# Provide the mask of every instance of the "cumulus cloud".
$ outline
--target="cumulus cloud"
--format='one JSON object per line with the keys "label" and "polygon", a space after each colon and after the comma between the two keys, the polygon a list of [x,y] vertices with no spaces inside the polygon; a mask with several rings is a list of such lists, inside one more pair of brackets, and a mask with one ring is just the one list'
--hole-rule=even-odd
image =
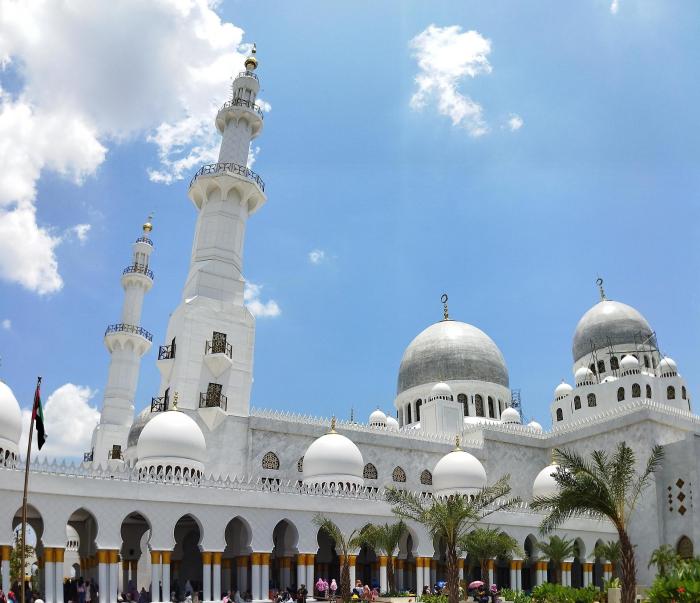
{"label": "cumulus cloud", "polygon": [[79,224],[71,227],[71,232],[78,240],[82,245],[87,239],[88,234],[91,228],[91,224]]}
{"label": "cumulus cloud", "polygon": [[11,330],[12,326],[11,320],[6,318],[5,320],[4,318],[0,324],[3,330]]}
{"label": "cumulus cloud", "polygon": [[520,115],[514,114],[510,114],[510,115],[507,121],[508,128],[512,131],[516,131],[522,128],[524,121]]}
{"label": "cumulus cloud", "polygon": [[[42,294],[58,291],[63,285],[56,258],[56,247],[65,239],[36,219],[36,183],[46,169],[78,183],[95,174],[112,144],[143,137],[156,146],[159,164],[148,171],[152,181],[167,183],[187,177],[197,164],[215,162],[217,140],[212,118],[230,88],[230,76],[238,71],[248,50],[241,28],[222,21],[215,11],[216,0],[160,0],[154,3],[135,0],[101,3],[90,0],[0,0],[0,79],[9,70],[17,76],[10,79],[21,84],[11,93],[0,88],[0,243],[0,277]],[[82,242],[87,234],[86,225],[77,225],[72,232]]]}
{"label": "cumulus cloud", "polygon": [[[66,383],[54,391],[46,400],[43,405],[45,429],[47,436],[46,443],[39,454],[52,458],[82,457],[82,453],[90,449],[92,433],[99,420],[99,411],[89,403],[97,392],[88,387]],[[28,435],[26,428],[30,424],[31,410],[23,410],[23,423],[25,427],[20,442],[20,451],[26,451]],[[34,454],[38,451],[35,447]]]}
{"label": "cumulus cloud", "polygon": [[484,119],[482,106],[467,95],[459,91],[459,85],[465,77],[474,78],[481,74],[486,74],[493,71],[488,59],[492,43],[475,30],[463,32],[461,27],[456,25],[444,27],[431,25],[411,40],[410,45],[419,68],[419,72],[415,79],[417,89],[410,101],[411,107],[416,110],[422,110],[430,103],[435,103],[439,113],[450,118],[455,126],[464,127],[471,136],[478,137],[488,132],[488,127]]}
{"label": "cumulus cloud", "polygon": [[246,282],[244,292],[244,301],[246,306],[255,318],[276,317],[281,314],[281,309],[275,300],[271,299],[265,302],[260,299],[261,295],[262,286],[248,282]]}
{"label": "cumulus cloud", "polygon": [[313,264],[317,265],[323,263],[326,259],[326,251],[319,249],[313,249],[308,255],[309,261]]}

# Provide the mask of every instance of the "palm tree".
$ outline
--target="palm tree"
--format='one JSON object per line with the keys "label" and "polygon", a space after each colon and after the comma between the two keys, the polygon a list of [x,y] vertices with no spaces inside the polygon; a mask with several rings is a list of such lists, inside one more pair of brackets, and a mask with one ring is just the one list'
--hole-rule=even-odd
{"label": "palm tree", "polygon": [[361,536],[357,530],[352,531],[350,534],[346,534],[331,520],[318,513],[314,518],[314,523],[334,542],[336,550],[341,558],[341,565],[339,591],[339,595],[342,601],[346,603],[350,600],[351,594],[351,590],[349,568],[349,555],[351,551],[361,546],[362,542]]}
{"label": "palm tree", "polygon": [[561,583],[561,565],[564,560],[573,556],[575,548],[575,543],[573,539],[552,535],[548,542],[538,542],[536,545],[537,549],[554,564],[555,583]]}
{"label": "palm tree", "polygon": [[639,473],[635,469],[636,457],[632,449],[624,442],[620,442],[612,455],[599,449],[593,452],[589,461],[576,452],[564,449],[555,449],[554,460],[559,466],[553,476],[558,486],[558,492],[549,496],[535,497],[530,506],[535,510],[544,510],[549,512],[539,527],[543,533],[553,530],[573,516],[586,516],[598,519],[608,519],[617,530],[621,549],[621,559],[622,603],[634,603],[636,592],[636,566],[633,545],[629,536],[629,525],[641,493],[648,486],[654,473],[659,467],[663,459],[663,446],[655,445],[643,471]]}
{"label": "palm tree", "polygon": [[648,567],[655,565],[659,576],[664,577],[678,565],[681,559],[673,547],[667,544],[665,544],[652,551]]}
{"label": "palm tree", "polygon": [[360,532],[359,537],[363,543],[370,547],[376,552],[387,557],[387,579],[389,592],[395,592],[395,586],[393,562],[393,557],[398,549],[401,539],[406,529],[406,525],[401,521],[390,525],[388,523],[377,525],[369,524]]}
{"label": "palm tree", "polygon": [[608,560],[616,571],[621,556],[621,549],[619,541],[610,541],[606,543],[599,543],[594,549],[594,555],[599,558]]}
{"label": "palm tree", "polygon": [[393,505],[392,510],[399,517],[417,522],[423,525],[433,541],[440,540],[444,542],[446,547],[447,575],[447,583],[449,603],[459,603],[459,579],[458,558],[462,552],[461,546],[466,535],[479,522],[489,515],[497,511],[507,509],[521,501],[517,498],[507,498],[512,490],[509,484],[510,475],[505,475],[494,484],[482,489],[472,496],[460,495],[427,498],[391,487],[386,490],[386,500]]}
{"label": "palm tree", "polygon": [[488,577],[488,561],[496,557],[503,557],[508,558],[515,554],[521,554],[520,547],[515,539],[498,528],[487,527],[485,528],[477,528],[465,535],[460,544],[460,548],[479,561],[481,572],[481,579],[486,582]]}

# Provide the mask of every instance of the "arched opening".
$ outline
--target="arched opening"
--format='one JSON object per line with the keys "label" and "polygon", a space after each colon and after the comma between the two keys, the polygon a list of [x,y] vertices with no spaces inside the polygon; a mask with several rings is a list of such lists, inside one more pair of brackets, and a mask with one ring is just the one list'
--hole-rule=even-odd
{"label": "arched opening", "polygon": [[415,593],[416,583],[416,572],[414,550],[414,538],[408,528],[404,534],[399,545],[398,554],[398,558],[395,564],[395,584],[398,591],[409,591]]}
{"label": "arched opening", "polygon": [[263,456],[262,463],[262,469],[275,471],[279,470],[280,466],[280,462],[278,456],[274,452],[270,451]]}
{"label": "arched opening", "polygon": [[421,417],[420,411],[422,404],[422,399],[418,399],[416,403],[416,421],[419,422]]}
{"label": "arched opening", "polygon": [[[44,530],[44,522],[40,513],[33,505],[27,505],[27,520],[25,541],[28,547],[26,563],[24,575],[33,590],[45,593],[45,572],[40,567],[44,552],[42,537]],[[21,508],[16,511],[12,521],[13,538],[20,543],[21,535],[21,520],[22,516]],[[11,570],[11,580],[13,584],[20,579],[20,575],[13,575]],[[3,584],[3,589],[7,588]]]}
{"label": "arched opening", "polygon": [[[84,582],[90,582],[84,586],[97,594],[98,567],[87,568],[86,559],[95,558],[97,554],[96,538],[98,530],[98,524],[93,514],[84,508],[80,508],[72,513],[69,518],[66,527],[67,535],[72,533],[77,535],[79,542],[77,549],[72,555],[68,555],[68,550],[64,555],[64,564],[61,568],[63,580],[69,579],[72,572],[72,566],[76,563],[84,569],[79,573],[77,581],[67,583],[67,593],[70,598],[74,593],[77,601],[77,586],[82,577]],[[115,597],[120,585],[113,585],[112,593]]]}
{"label": "arched opening", "polygon": [[364,467],[363,472],[363,479],[369,479],[374,480],[378,479],[378,472],[375,465],[371,463],[367,463]]}
{"label": "arched opening", "polygon": [[421,472],[420,477],[420,483],[427,486],[432,485],[432,475],[430,471],[426,469]]}
{"label": "arched opening", "polygon": [[[203,573],[202,557],[199,546],[202,535],[199,523],[193,516],[188,514],[180,518],[175,525],[174,531],[175,545],[171,559],[171,578],[173,585],[176,580],[184,592],[185,596],[189,593],[200,593],[203,585],[202,581]],[[159,586],[152,584],[151,601],[172,600],[167,590],[171,590],[167,585],[163,585],[163,591],[162,596],[168,599],[155,598],[158,594]]]}
{"label": "arched opening", "polygon": [[484,417],[484,407],[483,398],[480,394],[476,394],[474,398],[475,404],[475,410],[476,416],[480,417]]}
{"label": "arched opening", "polygon": [[588,408],[589,407],[596,407],[597,403],[596,401],[596,397],[594,393],[589,393],[587,397]]}
{"label": "arched opening", "polygon": [[579,397],[578,395],[574,397],[574,409],[577,410],[581,409],[581,402],[580,395]]}
{"label": "arched opening", "polygon": [[[360,550],[356,562],[356,580],[361,580],[363,585],[368,585],[372,588],[379,588],[380,584],[379,579],[379,561],[375,551],[371,548],[365,545]],[[330,576],[324,576],[330,582]]]}
{"label": "arched opening", "polygon": [[635,382],[632,386],[632,397],[635,398],[640,398],[641,396],[641,388],[640,384],[636,383]]}
{"label": "arched opening", "polygon": [[406,474],[404,470],[399,466],[394,468],[392,475],[392,481],[400,483],[406,483]]}
{"label": "arched opening", "polygon": [[250,562],[252,532],[248,523],[239,516],[229,521],[225,529],[225,539],[226,545],[222,560],[222,589],[224,593],[229,592],[233,595],[238,590],[242,597],[244,593],[250,593],[251,587]]}
{"label": "arched opening", "polygon": [[667,389],[667,399],[670,400],[674,400],[676,396],[675,390],[675,386],[668,386]]}
{"label": "arched opening", "polygon": [[571,585],[575,588],[583,588],[583,563],[585,559],[585,546],[583,542],[580,538],[577,538],[574,543],[573,561],[571,571]]}
{"label": "arched opening", "polygon": [[619,361],[617,357],[616,356],[612,356],[610,360],[610,369],[614,371],[619,370]]}
{"label": "arched opening", "polygon": [[289,589],[290,593],[295,592],[296,580],[296,557],[298,553],[298,531],[295,525],[285,518],[277,523],[273,531],[273,549],[271,557],[270,579],[272,588],[281,591]]}
{"label": "arched opening", "polygon": [[[599,588],[603,589],[604,573],[604,563],[607,561],[597,556],[596,555],[594,564],[592,570],[592,575],[593,585]],[[594,549],[603,544],[603,540],[598,540],[595,545]]]}
{"label": "arched opening", "polygon": [[463,408],[463,416],[469,416],[468,407],[468,399],[466,395],[462,393],[457,395],[457,400],[462,406]]}
{"label": "arched opening", "polygon": [[412,422],[412,410],[411,405],[410,403],[407,407],[407,424],[411,424]]}
{"label": "arched opening", "polygon": [[605,364],[604,360],[598,360],[597,364],[598,374],[602,374],[606,372]]}
{"label": "arched opening", "polygon": [[648,384],[646,384],[646,398],[650,400],[652,399],[652,389],[650,385]]}
{"label": "arched opening", "polygon": [[563,411],[561,408],[557,408],[556,411],[556,418],[557,422],[559,422],[563,420]]}
{"label": "arched opening", "polygon": [[122,522],[120,531],[122,542],[120,553],[122,562],[121,593],[132,595],[133,600],[138,600],[138,594],[141,588],[149,589],[151,580],[151,562],[149,552],[149,545],[151,525],[145,516],[138,512],[133,512],[126,516]]}
{"label": "arched opening", "polygon": [[681,389],[682,394],[682,398],[684,401],[687,397],[687,393],[685,385],[684,387],[683,385]]}
{"label": "arched opening", "polygon": [[[317,535],[318,549],[316,557],[316,571],[315,578],[324,578],[330,583],[332,577],[340,577],[340,568],[339,559],[336,550],[336,542],[324,531],[320,529]],[[309,593],[313,592],[314,597],[320,596],[315,583],[312,585],[306,584]]]}
{"label": "arched opening", "polygon": [[495,418],[494,399],[490,396],[488,396],[488,408],[489,418]]}
{"label": "arched opening", "polygon": [[679,556],[683,559],[692,559],[694,556],[694,549],[692,541],[687,536],[683,535],[679,540],[677,544],[676,550]]}
{"label": "arched opening", "polygon": [[529,592],[536,584],[537,558],[537,540],[531,533],[526,539],[523,545],[523,550],[525,554],[525,559],[523,565],[521,579],[522,585],[522,589]]}
{"label": "arched opening", "polygon": [[617,400],[620,401],[624,401],[625,397],[625,391],[624,387],[619,387],[617,391]]}

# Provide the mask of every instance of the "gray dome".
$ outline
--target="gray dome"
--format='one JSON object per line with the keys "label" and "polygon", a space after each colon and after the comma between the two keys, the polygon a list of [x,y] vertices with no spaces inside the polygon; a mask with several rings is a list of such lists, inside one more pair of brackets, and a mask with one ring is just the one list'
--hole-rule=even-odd
{"label": "gray dome", "polygon": [[127,443],[127,448],[136,447],[141,432],[145,426],[157,413],[151,413],[150,406],[146,406],[137,416],[132,425],[128,434]]}
{"label": "gray dome", "polygon": [[572,350],[574,362],[591,353],[591,343],[594,350],[603,348],[609,345],[642,344],[656,345],[654,334],[648,322],[637,310],[630,306],[620,302],[609,300],[603,300],[587,311],[580,320],[574,334]]}
{"label": "gray dome", "polygon": [[420,333],[407,347],[402,358],[398,376],[397,394],[419,385],[441,381],[466,380],[481,381],[499,384],[505,387],[509,386],[508,374],[503,355],[491,338],[478,328],[463,322],[451,320],[444,320],[430,326]]}

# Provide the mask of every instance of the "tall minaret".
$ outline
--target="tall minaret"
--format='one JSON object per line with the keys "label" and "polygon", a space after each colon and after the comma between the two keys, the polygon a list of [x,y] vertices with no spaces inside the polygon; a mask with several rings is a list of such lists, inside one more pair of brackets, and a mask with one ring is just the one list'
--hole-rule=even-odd
{"label": "tall minaret", "polygon": [[152,230],[151,215],[143,227],[143,234],[134,242],[132,263],[123,270],[121,281],[125,295],[120,323],[108,326],[104,338],[105,344],[111,355],[108,377],[100,420],[93,433],[92,442],[93,462],[102,464],[109,459],[119,460],[121,451],[126,448],[128,432],[133,421],[135,393],[139,374],[141,357],[151,348],[152,335],[140,326],[140,322],[144,297],[153,284],[153,274],[149,267],[150,256],[153,251],[153,244],[149,236]]}
{"label": "tall minaret", "polygon": [[[246,164],[251,141],[262,131],[263,113],[255,102],[260,86],[255,72],[258,63],[254,52],[245,60],[245,69],[233,81],[231,98],[218,111],[215,122],[222,139],[218,163],[204,166],[196,173],[189,186],[188,195],[198,212],[189,270],[181,302],[171,316],[168,327],[166,345],[160,347],[158,364],[162,377],[159,395],[153,402],[153,409],[164,409],[177,391],[179,410],[197,411],[212,430],[227,416],[248,417],[252,379],[255,320],[244,304],[244,280],[242,276],[243,245],[247,218],[265,203],[264,182]],[[240,436],[227,432],[232,440]]]}

